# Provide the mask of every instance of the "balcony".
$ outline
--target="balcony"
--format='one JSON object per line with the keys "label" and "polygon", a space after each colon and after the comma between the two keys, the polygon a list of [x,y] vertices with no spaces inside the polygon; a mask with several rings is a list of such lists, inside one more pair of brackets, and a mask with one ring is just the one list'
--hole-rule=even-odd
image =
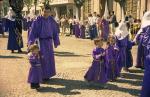
{"label": "balcony", "polygon": [[56,5],[69,4],[74,4],[74,0],[51,0],[50,5]]}

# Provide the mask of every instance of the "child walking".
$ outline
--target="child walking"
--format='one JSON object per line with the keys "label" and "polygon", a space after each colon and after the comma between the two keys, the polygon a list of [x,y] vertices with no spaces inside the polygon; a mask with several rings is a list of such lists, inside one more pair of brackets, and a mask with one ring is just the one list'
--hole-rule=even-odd
{"label": "child walking", "polygon": [[115,37],[111,36],[109,36],[107,42],[107,46],[105,51],[106,53],[105,57],[106,59],[107,73],[107,77],[109,81],[114,81],[118,78],[117,77],[121,76],[120,75],[118,66],[116,62],[117,58],[117,53],[119,49],[115,46]]}
{"label": "child walking", "polygon": [[105,57],[104,58],[105,54],[105,50],[101,47],[103,46],[103,41],[99,39],[95,39],[94,42],[95,46],[96,46],[93,51],[93,60],[92,65],[87,72],[84,77],[86,81],[87,80],[89,82],[93,82],[98,84],[102,84],[104,85],[107,81],[106,69],[105,60],[104,61]]}
{"label": "child walking", "polygon": [[29,47],[30,52],[28,53],[29,59],[29,61],[31,65],[29,72],[28,79],[28,83],[32,84],[31,85],[31,89],[36,89],[40,88],[40,84],[42,81],[42,71],[40,61],[39,48],[37,44],[34,44]]}
{"label": "child walking", "polygon": [[125,70],[126,72],[130,72],[129,68],[133,66],[133,57],[131,52],[132,48],[135,44],[134,42],[129,39],[129,35],[128,38],[127,42],[126,55],[127,58],[126,61],[126,66]]}

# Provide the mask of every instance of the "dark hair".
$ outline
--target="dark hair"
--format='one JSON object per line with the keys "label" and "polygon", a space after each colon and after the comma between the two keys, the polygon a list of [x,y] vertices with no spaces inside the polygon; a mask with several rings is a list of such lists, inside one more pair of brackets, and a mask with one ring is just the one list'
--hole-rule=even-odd
{"label": "dark hair", "polygon": [[100,17],[100,14],[97,14],[97,17]]}
{"label": "dark hair", "polygon": [[39,49],[38,45],[36,44],[34,44],[29,47],[29,51],[33,51],[35,49]]}
{"label": "dark hair", "polygon": [[140,19],[136,19],[138,20],[136,21],[141,23],[141,20]]}
{"label": "dark hair", "polygon": [[108,45],[110,45],[110,40],[111,38],[114,39],[116,38],[112,35],[109,35],[106,43]]}
{"label": "dark hair", "polygon": [[129,17],[127,15],[125,18],[125,21],[128,21],[129,19]]}
{"label": "dark hair", "polygon": [[76,16],[74,16],[74,19],[76,19]]}
{"label": "dark hair", "polygon": [[114,14],[114,11],[111,12]]}
{"label": "dark hair", "polygon": [[120,25],[118,24],[120,23],[116,22],[114,23],[115,27],[118,27]]}
{"label": "dark hair", "polygon": [[100,39],[96,38],[95,40],[94,38],[94,43],[96,46],[98,42],[103,42],[102,39]]}
{"label": "dark hair", "polygon": [[87,15],[90,17],[92,17],[92,14]]}

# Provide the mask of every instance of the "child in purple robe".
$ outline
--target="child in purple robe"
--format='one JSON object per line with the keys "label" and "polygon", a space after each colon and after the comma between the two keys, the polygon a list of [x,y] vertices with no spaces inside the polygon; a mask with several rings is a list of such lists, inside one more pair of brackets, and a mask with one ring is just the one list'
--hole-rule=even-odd
{"label": "child in purple robe", "polygon": [[133,59],[131,51],[133,46],[136,44],[128,38],[130,37],[128,36],[127,44],[126,53],[126,71],[129,72],[130,72],[129,68],[133,66]]}
{"label": "child in purple robe", "polygon": [[117,77],[121,76],[120,75],[118,66],[116,62],[118,49],[115,45],[115,37],[111,36],[109,36],[107,42],[107,47],[105,51],[106,53],[105,58],[106,56],[106,60],[107,72],[107,77],[109,81],[114,81],[118,78]]}
{"label": "child in purple robe", "polygon": [[92,65],[87,72],[84,77],[86,81],[87,80],[89,82],[93,82],[97,84],[103,84],[107,83],[107,79],[106,70],[105,59],[104,61],[105,57],[104,58],[105,54],[105,50],[101,47],[103,46],[103,41],[99,39],[95,39],[94,42],[96,47],[95,48],[93,51],[93,60]]}
{"label": "child in purple robe", "polygon": [[36,89],[40,88],[40,84],[42,81],[42,71],[40,61],[39,48],[37,44],[32,44],[34,45],[31,45],[29,49],[30,51],[29,55],[28,53],[29,57],[29,61],[31,65],[29,72],[28,79],[28,83],[32,84],[31,85],[31,89]]}

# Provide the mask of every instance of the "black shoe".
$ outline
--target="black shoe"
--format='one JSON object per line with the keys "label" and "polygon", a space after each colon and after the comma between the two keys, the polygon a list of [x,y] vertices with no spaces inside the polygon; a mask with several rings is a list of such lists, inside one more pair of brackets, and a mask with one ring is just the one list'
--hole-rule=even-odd
{"label": "black shoe", "polygon": [[11,50],[11,53],[14,53],[14,50]]}
{"label": "black shoe", "polygon": [[23,52],[20,48],[20,50],[18,50],[18,53],[22,53]]}
{"label": "black shoe", "polygon": [[39,83],[31,83],[31,89],[36,89],[40,88],[40,87]]}
{"label": "black shoe", "polygon": [[141,70],[144,70],[146,68],[142,67],[141,66]]}

